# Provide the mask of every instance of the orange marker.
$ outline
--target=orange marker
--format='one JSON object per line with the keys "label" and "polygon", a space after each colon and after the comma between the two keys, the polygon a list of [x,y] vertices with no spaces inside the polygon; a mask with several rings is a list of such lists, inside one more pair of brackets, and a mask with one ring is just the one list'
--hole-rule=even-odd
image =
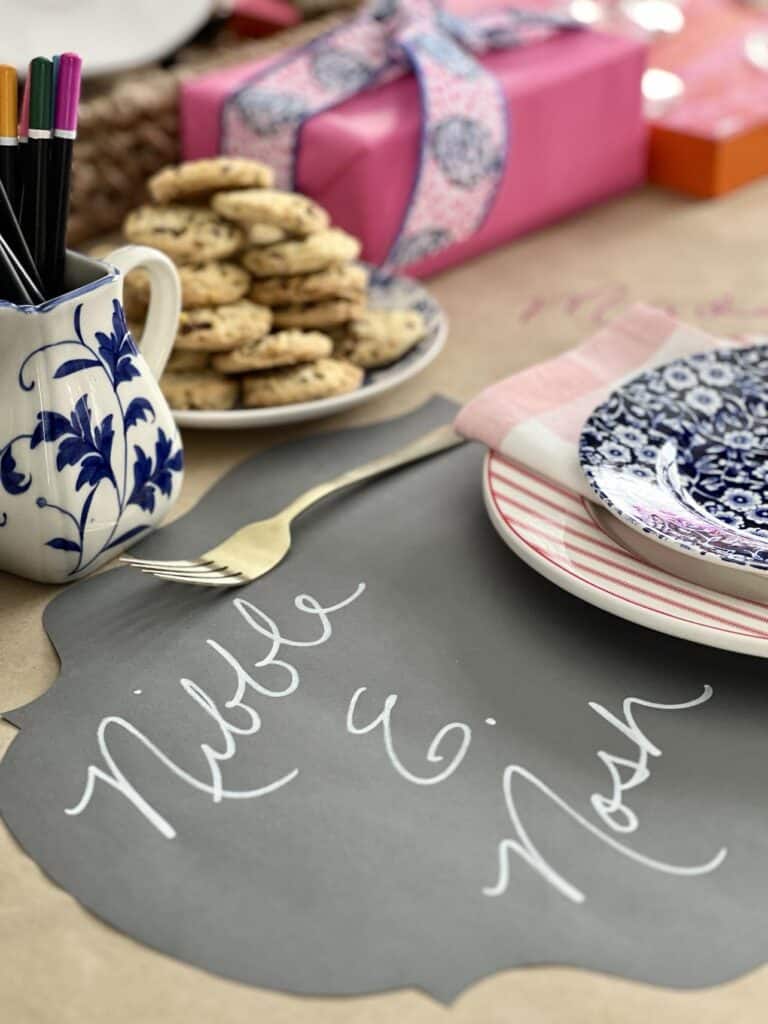
{"label": "orange marker", "polygon": [[17,165],[18,143],[17,128],[18,90],[16,69],[8,65],[0,65],[0,179],[14,208],[17,206]]}

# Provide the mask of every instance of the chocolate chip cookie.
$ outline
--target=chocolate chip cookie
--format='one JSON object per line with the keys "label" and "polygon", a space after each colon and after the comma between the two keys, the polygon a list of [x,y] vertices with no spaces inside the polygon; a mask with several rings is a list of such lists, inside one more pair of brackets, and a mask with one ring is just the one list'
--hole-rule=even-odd
{"label": "chocolate chip cookie", "polygon": [[200,207],[177,205],[164,207],[144,205],[129,214],[124,223],[124,234],[130,242],[157,247],[180,264],[227,258],[243,247],[244,239],[242,231],[230,222],[223,220],[209,210]]}
{"label": "chocolate chip cookie", "polygon": [[334,299],[319,303],[282,307],[273,309],[273,322],[277,327],[288,328],[317,328],[330,327],[345,323],[362,314],[365,309],[365,300]]}
{"label": "chocolate chip cookie", "polygon": [[368,283],[368,271],[361,265],[334,266],[326,270],[310,274],[259,279],[253,282],[250,294],[253,301],[272,306],[286,306],[318,302],[329,299],[347,299],[362,300],[365,295]]}
{"label": "chocolate chip cookie", "polygon": [[227,353],[215,356],[212,361],[213,369],[225,374],[236,374],[282,366],[289,366],[313,361],[330,355],[333,348],[333,342],[327,335],[316,331],[287,330],[267,335],[256,341],[249,341]]}
{"label": "chocolate chip cookie", "polygon": [[304,236],[329,228],[329,215],[311,199],[303,195],[271,189],[245,189],[233,191],[219,192],[211,198],[211,206],[221,216],[245,225],[258,223],[273,225],[293,235]]}
{"label": "chocolate chip cookie", "polygon": [[[235,263],[219,261],[208,261],[183,265],[178,268],[182,295],[182,308],[189,309],[205,306],[225,304],[237,301],[246,295],[250,282],[248,272]],[[127,315],[142,318],[146,313],[150,298],[149,274],[141,268],[126,275],[124,286],[124,303]]]}
{"label": "chocolate chip cookie", "polygon": [[267,334],[271,326],[272,318],[270,309],[245,300],[226,305],[206,307],[181,312],[175,344],[176,349],[209,352],[223,352],[232,350],[246,341],[257,340]]}
{"label": "chocolate chip cookie", "polygon": [[356,390],[362,385],[364,377],[363,370],[347,361],[331,358],[322,358],[315,362],[293,367],[264,372],[243,378],[243,402],[246,407],[267,407],[311,401],[343,394]]}
{"label": "chocolate chip cookie", "polygon": [[259,187],[268,188],[274,183],[274,175],[271,168],[255,160],[238,157],[223,156],[189,161],[179,165],[164,167],[148,180],[148,189],[153,200],[158,203],[168,203],[178,199],[200,199],[222,189]]}
{"label": "chocolate chip cookie", "polygon": [[336,265],[350,262],[359,256],[361,246],[358,240],[340,229],[334,228],[312,234],[302,240],[288,241],[265,247],[248,249],[242,256],[242,264],[257,278],[271,278],[275,276],[307,274],[324,270]]}
{"label": "chocolate chip cookie", "polygon": [[235,407],[238,402],[240,390],[238,381],[234,378],[222,376],[212,371],[206,370],[197,372],[166,372],[160,380],[161,389],[171,408],[190,410],[229,410]]}
{"label": "chocolate chip cookie", "polygon": [[274,225],[258,223],[246,226],[247,245],[252,246],[264,246],[287,240],[289,237],[289,233]]}
{"label": "chocolate chip cookie", "polygon": [[165,373],[192,371],[200,371],[208,368],[210,355],[206,352],[201,352],[190,350],[174,350],[171,354],[165,368]]}
{"label": "chocolate chip cookie", "polygon": [[335,354],[349,360],[360,367],[371,369],[390,364],[400,358],[424,337],[427,328],[422,315],[414,310],[370,310],[350,322],[346,336],[336,343]]}

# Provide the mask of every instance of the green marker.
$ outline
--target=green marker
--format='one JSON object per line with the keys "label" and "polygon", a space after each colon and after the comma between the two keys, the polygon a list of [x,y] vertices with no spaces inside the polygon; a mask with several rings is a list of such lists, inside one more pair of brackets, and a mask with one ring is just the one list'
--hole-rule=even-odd
{"label": "green marker", "polygon": [[30,94],[27,169],[27,180],[25,184],[25,192],[28,185],[30,192],[30,202],[25,204],[23,229],[37,268],[41,274],[47,246],[48,214],[48,170],[50,142],[52,131],[52,88],[53,66],[52,61],[43,57],[37,57],[29,64]]}

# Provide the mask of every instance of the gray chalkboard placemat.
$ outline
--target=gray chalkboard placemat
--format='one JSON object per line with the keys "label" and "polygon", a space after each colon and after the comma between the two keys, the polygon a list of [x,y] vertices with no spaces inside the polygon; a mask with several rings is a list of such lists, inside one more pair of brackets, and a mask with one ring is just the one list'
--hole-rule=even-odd
{"label": "gray chalkboard placemat", "polygon": [[[564,963],[675,986],[711,985],[752,968],[768,953],[767,684],[764,663],[654,634],[584,605],[533,573],[502,545],[487,519],[481,500],[482,449],[466,446],[332,500],[301,520],[291,555],[277,571],[241,591],[220,593],[178,587],[121,568],[72,587],[51,602],[44,623],[62,659],[61,677],[43,698],[6,716],[21,729],[0,768],[0,811],[18,841],[52,878],[100,917],[159,950],[238,980],[297,993],[354,994],[414,985],[447,1002],[475,979],[517,964]],[[438,398],[402,420],[280,446],[235,469],[191,513],[142,544],[144,553],[177,559],[204,550],[248,520],[270,515],[302,489],[451,420],[453,404]]]}

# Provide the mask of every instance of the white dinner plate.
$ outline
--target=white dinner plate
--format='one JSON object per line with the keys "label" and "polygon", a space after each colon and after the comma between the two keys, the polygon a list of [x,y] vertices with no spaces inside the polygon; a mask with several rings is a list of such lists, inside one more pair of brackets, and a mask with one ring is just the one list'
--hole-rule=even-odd
{"label": "white dinner plate", "polygon": [[316,419],[332,415],[366,402],[402,384],[424,370],[437,356],[443,347],[447,336],[447,319],[439,304],[418,281],[408,278],[389,275],[379,271],[372,271],[369,293],[369,303],[372,308],[413,309],[419,311],[424,318],[427,330],[424,338],[402,358],[389,366],[368,372],[362,387],[349,393],[315,401],[263,408],[222,411],[174,410],[174,416],[178,425],[183,428],[216,429],[237,429],[272,426]]}
{"label": "white dinner plate", "polygon": [[483,489],[486,507],[495,528],[509,547],[536,571],[571,594],[610,613],[659,632],[709,646],[761,657],[768,657],[768,604],[730,596],[684,580],[649,564],[621,546],[601,527],[595,506],[581,496],[503,458],[499,453],[489,452],[484,464]]}
{"label": "white dinner plate", "polygon": [[52,0],[7,0],[2,5],[2,40],[0,44],[0,61],[14,65],[25,75],[31,57],[73,51],[79,53],[83,59],[83,76],[105,75],[146,64],[163,58],[187,42],[210,19],[213,9],[212,0],[129,0]]}

